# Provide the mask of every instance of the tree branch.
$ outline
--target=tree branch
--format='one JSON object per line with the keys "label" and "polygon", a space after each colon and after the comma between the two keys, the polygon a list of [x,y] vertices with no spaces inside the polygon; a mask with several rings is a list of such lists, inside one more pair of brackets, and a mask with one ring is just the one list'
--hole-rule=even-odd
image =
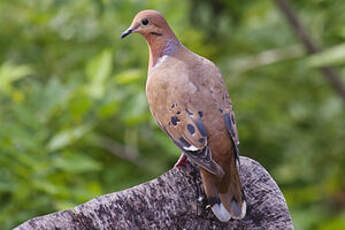
{"label": "tree branch", "polygon": [[167,229],[249,229],[253,230],[264,229],[293,229],[291,218],[284,198],[277,185],[265,169],[257,162],[245,157],[241,157],[240,173],[248,205],[246,218],[239,220],[231,220],[227,223],[222,223],[217,220],[209,209],[205,209],[205,205],[200,197],[204,197],[199,172],[194,165],[190,171],[182,169],[172,169],[158,178],[151,181],[126,190],[101,196],[74,208],[31,219],[20,225],[14,230],[53,229]]}
{"label": "tree branch", "polygon": [[300,58],[305,55],[305,51],[302,50],[303,47],[298,44],[296,45],[288,46],[288,47],[272,49],[263,51],[254,55],[238,58],[230,61],[229,68],[233,73],[238,74],[249,71],[262,66],[274,64],[278,62],[284,61],[295,58]]}
{"label": "tree branch", "polygon": [[[284,0],[274,0],[277,5],[288,21],[298,37],[299,37],[303,44],[309,54],[313,54],[319,52],[320,50],[312,41],[303,27],[294,11],[289,7],[288,1]],[[329,83],[335,90],[343,100],[345,103],[345,88],[341,79],[335,71],[329,67],[325,66],[319,68],[320,71]]]}

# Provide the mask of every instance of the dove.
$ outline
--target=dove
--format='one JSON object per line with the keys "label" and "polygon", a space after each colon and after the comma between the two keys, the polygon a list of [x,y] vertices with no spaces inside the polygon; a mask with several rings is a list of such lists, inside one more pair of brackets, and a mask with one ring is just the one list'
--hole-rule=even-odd
{"label": "dove", "polygon": [[239,175],[239,140],[235,117],[229,95],[221,73],[215,64],[209,60],[191,51],[182,45],[161,13],[153,10],[143,10],[135,16],[130,27],[120,37],[124,38],[133,33],[140,33],[145,39],[149,48],[149,54],[148,71],[146,85],[146,94],[150,110],[157,124],[181,150],[182,154],[175,166],[179,168],[190,161],[198,166],[207,199],[207,203],[218,220],[226,222],[232,218],[241,219],[245,217],[247,205],[244,192]]}

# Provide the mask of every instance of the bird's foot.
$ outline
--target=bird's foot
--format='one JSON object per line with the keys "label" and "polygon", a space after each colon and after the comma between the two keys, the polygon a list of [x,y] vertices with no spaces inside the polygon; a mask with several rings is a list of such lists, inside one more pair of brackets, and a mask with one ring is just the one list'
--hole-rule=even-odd
{"label": "bird's foot", "polygon": [[179,168],[183,166],[186,167],[188,163],[187,158],[183,153],[182,154],[176,163],[175,162],[174,168]]}
{"label": "bird's foot", "polygon": [[175,162],[174,168],[178,168],[179,169],[183,168],[188,172],[192,172],[193,170],[189,162],[188,163],[188,159],[186,155],[182,153],[182,154],[176,163]]}

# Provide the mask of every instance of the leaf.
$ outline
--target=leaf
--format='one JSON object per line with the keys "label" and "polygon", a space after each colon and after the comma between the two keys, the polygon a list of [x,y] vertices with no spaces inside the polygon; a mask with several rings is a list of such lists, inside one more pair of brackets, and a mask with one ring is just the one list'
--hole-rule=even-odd
{"label": "leaf", "polygon": [[111,51],[106,49],[107,50],[102,51],[99,55],[94,58],[88,63],[86,72],[89,80],[88,91],[90,95],[91,96],[95,98],[99,98],[103,96],[105,90],[106,80],[110,75],[112,71],[112,63],[113,57]]}
{"label": "leaf", "polygon": [[28,75],[32,72],[31,68],[27,65],[16,65],[10,62],[4,62],[0,68],[0,91],[2,91],[8,93],[11,91],[12,86],[11,84],[15,81],[20,79]]}
{"label": "leaf", "polygon": [[64,186],[59,184],[56,184],[50,181],[42,179],[36,179],[32,182],[34,186],[34,187],[43,191],[49,194],[56,195],[61,194],[59,195],[64,195],[69,193],[68,189]]}
{"label": "leaf", "polygon": [[139,80],[143,77],[143,75],[142,71],[136,69],[134,70],[130,70],[122,72],[116,75],[115,76],[116,82],[119,84],[130,84],[135,82]]}
{"label": "leaf", "polygon": [[59,210],[65,210],[70,209],[77,205],[77,203],[76,202],[66,201],[57,201],[55,204],[56,208]]}
{"label": "leaf", "polygon": [[15,190],[15,185],[10,183],[4,182],[0,182],[0,192],[11,192]]}
{"label": "leaf", "polygon": [[315,54],[311,56],[306,59],[306,62],[309,67],[315,67],[313,68],[331,65],[345,64],[345,43],[333,47],[325,50],[319,53]]}
{"label": "leaf", "polygon": [[319,230],[328,230],[341,229],[345,229],[345,214],[343,214],[331,219],[325,223],[320,226]]}
{"label": "leaf", "polygon": [[147,120],[147,102],[145,94],[142,92],[129,99],[125,107],[124,116],[125,121],[127,125],[132,125],[140,123],[146,120]]}
{"label": "leaf", "polygon": [[73,173],[80,173],[90,171],[96,171],[101,169],[102,167],[100,163],[89,157],[84,154],[78,153],[73,153],[66,156],[62,156],[54,160],[54,166],[66,172]]}
{"label": "leaf", "polygon": [[71,129],[65,130],[59,133],[52,137],[48,144],[48,149],[51,151],[55,151],[59,149],[63,148],[67,146],[73,142],[79,139],[92,129],[92,125],[88,124],[86,125],[82,125],[78,127]]}

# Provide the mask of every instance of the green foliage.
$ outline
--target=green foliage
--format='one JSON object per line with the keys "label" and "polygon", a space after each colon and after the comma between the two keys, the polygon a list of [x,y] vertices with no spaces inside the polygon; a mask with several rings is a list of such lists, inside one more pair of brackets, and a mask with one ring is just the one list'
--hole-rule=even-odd
{"label": "green foliage", "polygon": [[339,64],[344,64],[345,62],[345,44],[341,44],[324,51],[316,54],[307,59],[307,64],[308,64],[312,67],[318,67],[334,65]]}
{"label": "green foliage", "polygon": [[344,17],[345,5],[342,0],[326,1],[289,1],[317,44],[323,47],[323,52],[307,57],[279,11],[271,1],[177,1],[92,1],[44,1],[4,0],[0,7],[0,229],[9,229],[32,217],[75,206],[99,195],[130,187],[155,177],[172,167],[179,154],[178,150],[155,124],[148,109],[145,94],[146,69],[148,52],[144,39],[134,34],[122,42],[119,35],[127,28],[136,12],[146,8],[155,8],[163,13],[183,43],[192,50],[215,61],[222,71],[230,92],[236,112],[241,143],[241,153],[261,162],[270,172],[280,186],[288,202],[296,229],[344,229],[345,195],[345,183],[343,177],[345,173],[345,118],[344,103],[316,69],[327,64],[336,67],[339,73],[344,73],[345,41]]}

